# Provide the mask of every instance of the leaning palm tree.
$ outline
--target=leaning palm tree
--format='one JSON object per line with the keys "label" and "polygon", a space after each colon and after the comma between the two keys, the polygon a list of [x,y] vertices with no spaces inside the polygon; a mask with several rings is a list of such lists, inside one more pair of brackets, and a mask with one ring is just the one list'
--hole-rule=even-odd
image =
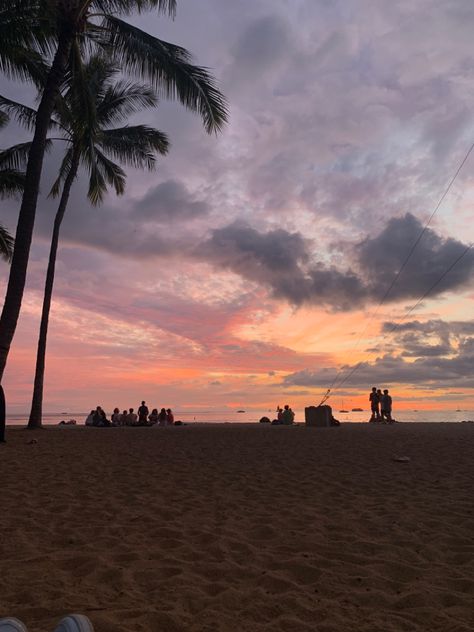
{"label": "leaning palm tree", "polygon": [[[24,181],[24,173],[12,168],[4,168],[0,157],[0,198],[10,197],[23,191]],[[14,240],[6,228],[0,224],[0,257],[10,263],[13,254]],[[0,109],[0,128],[4,127],[9,122],[9,115]]]}
{"label": "leaning palm tree", "polygon": [[[155,163],[155,153],[166,154],[170,145],[165,134],[155,129],[144,125],[112,127],[140,109],[156,106],[157,100],[154,90],[140,84],[121,81],[114,82],[115,68],[98,56],[94,56],[85,65],[81,65],[70,75],[67,90],[57,99],[52,125],[59,130],[60,138],[68,144],[57,177],[51,190],[51,196],[61,196],[55,218],[46,279],[38,345],[33,397],[28,427],[36,428],[41,426],[46,346],[50,310],[60,229],[68,203],[71,188],[81,164],[86,168],[89,174],[88,198],[93,205],[100,204],[109,185],[120,195],[125,191],[125,172],[115,161],[138,168],[154,169]],[[1,103],[25,122],[34,120],[35,112],[26,107],[4,99]]]}
{"label": "leaning palm tree", "polygon": [[[10,165],[10,156],[12,149],[6,152],[8,156],[6,161],[8,166],[6,169],[0,157],[0,198],[8,197],[19,193],[23,191],[24,181],[24,173],[15,168]],[[6,261],[11,262],[14,246],[14,239],[4,226],[0,224],[0,257]],[[3,388],[0,384],[0,443],[5,443],[5,423],[6,419],[5,402]],[[8,114],[0,110],[0,128],[5,126],[9,120]]]}
{"label": "leaning palm tree", "polygon": [[41,73],[28,55],[32,51],[39,59],[48,54],[52,61],[40,98],[33,137],[26,171],[24,192],[18,220],[15,248],[5,300],[0,320],[0,382],[3,374],[21,307],[34,222],[47,133],[56,98],[70,70],[69,60],[83,58],[86,50],[102,50],[125,71],[147,77],[164,97],[178,100],[188,109],[200,114],[207,132],[215,132],[221,129],[227,118],[226,102],[207,69],[192,64],[191,56],[185,49],[154,37],[129,24],[122,19],[134,13],[153,9],[175,16],[176,0],[0,0],[0,69],[11,75],[39,81]]}

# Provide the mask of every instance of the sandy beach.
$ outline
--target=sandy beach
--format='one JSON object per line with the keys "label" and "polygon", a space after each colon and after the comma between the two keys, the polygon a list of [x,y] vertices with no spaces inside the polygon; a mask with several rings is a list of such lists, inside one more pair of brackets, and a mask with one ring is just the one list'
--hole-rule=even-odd
{"label": "sandy beach", "polygon": [[[166,428],[49,428],[41,431],[9,430],[8,443],[0,447],[0,532],[0,616],[15,615],[37,632],[50,632],[65,613],[80,612],[89,615],[97,632],[252,631],[471,632],[474,626],[474,503],[471,496],[474,479],[474,424],[401,424],[392,426],[344,425],[339,428],[274,427],[231,424]],[[395,462],[393,456],[410,456],[410,463]]]}

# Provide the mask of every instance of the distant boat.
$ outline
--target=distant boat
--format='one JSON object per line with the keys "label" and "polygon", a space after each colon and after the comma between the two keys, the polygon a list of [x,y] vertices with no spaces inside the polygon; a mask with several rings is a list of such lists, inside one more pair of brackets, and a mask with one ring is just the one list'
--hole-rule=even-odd
{"label": "distant boat", "polygon": [[352,412],[361,412],[364,410],[361,408],[352,408]]}
{"label": "distant boat", "polygon": [[462,412],[462,409],[456,409],[456,412]]}
{"label": "distant boat", "polygon": [[342,409],[338,411],[341,413],[348,413],[349,411],[344,409],[344,403],[342,399]]}
{"label": "distant boat", "polygon": [[237,413],[244,413],[247,411],[243,410],[237,410]]}

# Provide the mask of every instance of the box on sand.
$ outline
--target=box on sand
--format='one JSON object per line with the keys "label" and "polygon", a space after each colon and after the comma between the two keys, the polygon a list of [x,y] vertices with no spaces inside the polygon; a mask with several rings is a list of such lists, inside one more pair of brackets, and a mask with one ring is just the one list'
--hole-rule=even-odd
{"label": "box on sand", "polygon": [[305,424],[308,426],[323,427],[327,427],[331,426],[332,416],[332,410],[331,406],[327,405],[322,405],[318,406],[310,406],[305,408]]}

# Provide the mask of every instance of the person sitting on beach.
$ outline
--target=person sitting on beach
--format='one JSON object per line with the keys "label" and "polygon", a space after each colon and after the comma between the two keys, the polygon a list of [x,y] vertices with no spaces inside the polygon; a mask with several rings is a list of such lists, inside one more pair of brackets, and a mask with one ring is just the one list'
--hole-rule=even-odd
{"label": "person sitting on beach", "polygon": [[156,424],[158,421],[158,412],[156,408],[152,410],[152,411],[148,417],[148,422],[152,425]]}
{"label": "person sitting on beach", "polygon": [[118,426],[122,425],[122,416],[120,413],[119,408],[115,407],[111,419],[113,427],[114,426]]}
{"label": "person sitting on beach", "polygon": [[381,400],[381,415],[382,419],[389,423],[393,422],[391,414],[392,410],[392,399],[389,393],[388,389],[384,389],[383,394]]}
{"label": "person sitting on beach", "polygon": [[369,395],[369,399],[371,407],[371,417],[369,421],[372,422],[376,421],[380,421],[380,398],[377,391],[376,387],[373,387],[371,392]]}
{"label": "person sitting on beach", "polygon": [[85,425],[88,426],[92,426],[94,425],[93,420],[94,422],[94,418],[95,410],[91,410],[85,421]]}
{"label": "person sitting on beach", "polygon": [[174,423],[174,416],[170,408],[169,408],[167,409],[166,410],[167,416],[166,421],[167,425],[173,425]]}
{"label": "person sitting on beach", "polygon": [[284,407],[284,408],[282,416],[282,423],[285,425],[292,425],[294,421],[294,417],[295,417],[294,413],[287,403]]}
{"label": "person sitting on beach", "polygon": [[158,420],[159,426],[165,426],[167,422],[167,414],[165,408],[162,408],[158,416]]}
{"label": "person sitting on beach", "polygon": [[138,424],[141,425],[146,425],[149,412],[149,410],[147,406],[146,405],[145,401],[142,401],[140,406],[138,409]]}
{"label": "person sitting on beach", "polygon": [[138,417],[133,408],[130,408],[126,418],[126,424],[129,426],[133,426],[137,424]]}
{"label": "person sitting on beach", "polygon": [[106,427],[111,425],[110,421],[107,418],[105,411],[99,406],[97,406],[95,413],[94,411],[93,421],[93,425],[95,426],[102,427]]}

